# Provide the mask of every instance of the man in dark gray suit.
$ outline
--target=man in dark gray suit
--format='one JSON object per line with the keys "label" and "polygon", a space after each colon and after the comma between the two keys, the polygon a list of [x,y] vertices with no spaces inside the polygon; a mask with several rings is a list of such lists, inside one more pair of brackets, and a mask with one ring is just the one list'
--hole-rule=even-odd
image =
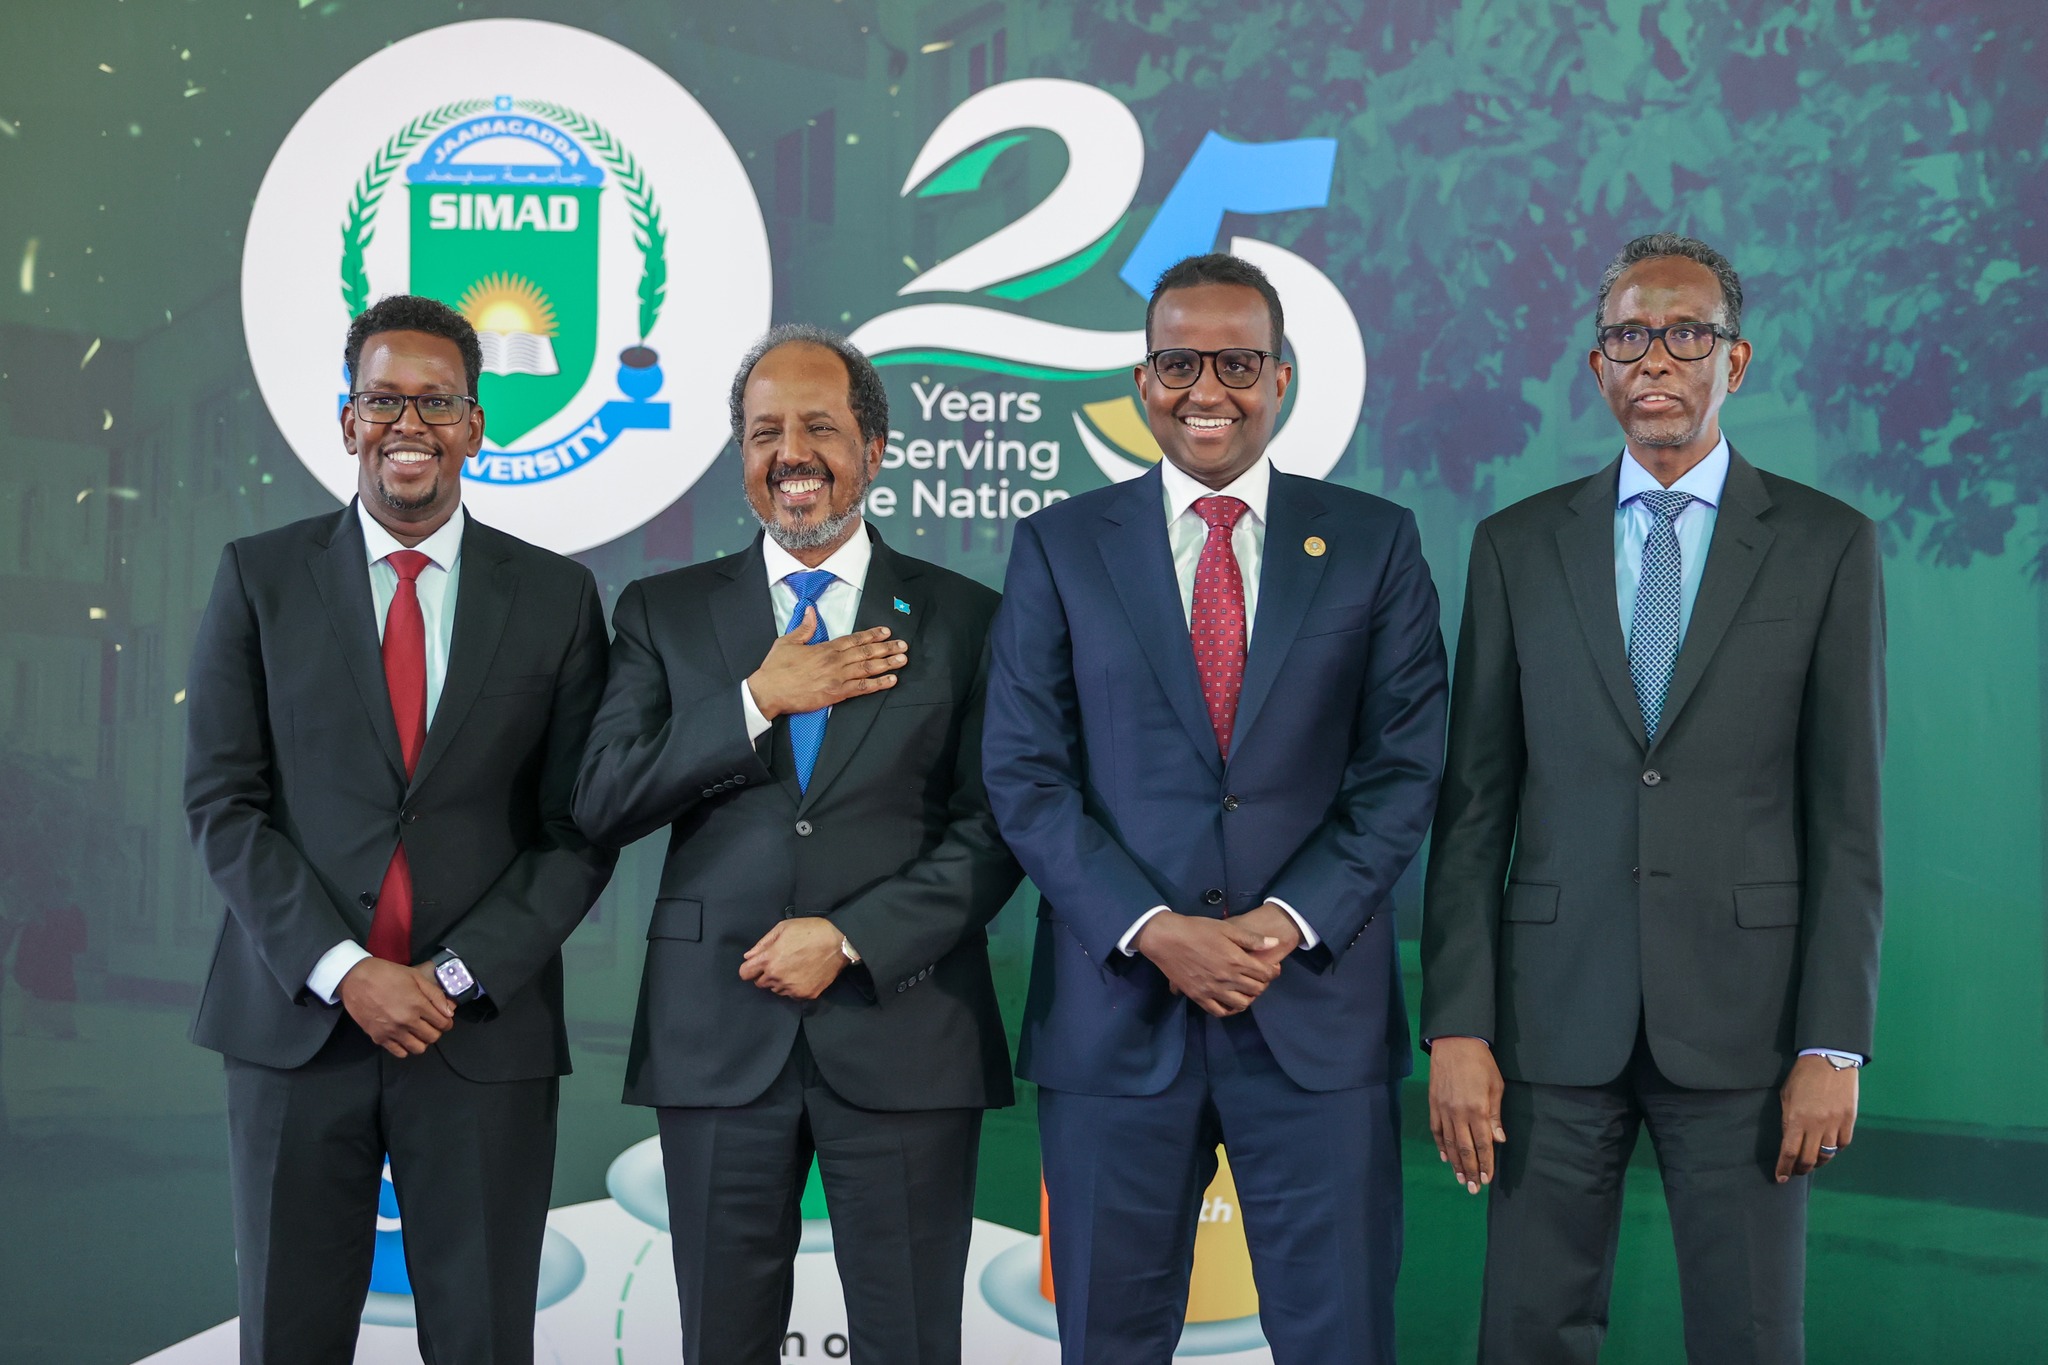
{"label": "man in dark gray suit", "polygon": [[774,330],[742,362],[730,403],[748,500],[765,533],[743,552],[632,583],[616,605],[610,679],[576,788],[575,816],[593,839],[614,846],[669,828],[627,1072],[627,1101],[658,1108],[686,1359],[693,1365],[753,1365],[778,1358],[790,1310],[801,1192],[815,1153],[828,1203],[854,1361],[882,1365],[957,1365],[981,1111],[1012,1102],[1007,1052],[983,932],[1022,876],[996,832],[979,773],[988,634],[999,595],[967,578],[894,551],[863,522],[862,504],[887,440],[887,394],[872,364],[840,338],[800,325]]}
{"label": "man in dark gray suit", "polygon": [[523,1365],[533,1359],[535,1297],[552,1174],[559,1076],[569,1071],[559,948],[606,883],[615,855],[590,845],[571,820],[570,791],[605,669],[602,605],[588,569],[479,523],[461,507],[461,467],[482,443],[479,341],[462,315],[429,298],[387,297],[353,321],[344,352],[353,393],[341,414],[340,441],[358,465],[358,498],[347,508],[229,544],[191,659],[185,802],[196,849],[228,909],[192,1036],[225,1056],[244,1362],[349,1361],[371,1274],[381,1170],[387,1154],[401,1207],[422,1355],[440,1365]]}
{"label": "man in dark gray suit", "polygon": [[1696,240],[1659,233],[1629,242],[1602,279],[1590,367],[1627,440],[1616,463],[1493,515],[1476,529],[1455,673],[1449,747],[1425,895],[1423,1033],[1432,1046],[1430,1117],[1440,1154],[1472,1193],[1491,1185],[1480,1359],[1487,1362],[1594,1362],[1605,1334],[1625,1168],[1642,1125],[1658,1151],[1677,1246],[1688,1356],[1697,1365],[1802,1360],[1807,1175],[1850,1144],[1859,1070],[1871,1050],[1882,906],[1879,784],[1885,709],[1880,554],[1874,524],[1836,499],[1751,466],[1721,437],[1719,409],[1742,382],[1752,350],[1740,337],[1741,283],[1722,255]]}

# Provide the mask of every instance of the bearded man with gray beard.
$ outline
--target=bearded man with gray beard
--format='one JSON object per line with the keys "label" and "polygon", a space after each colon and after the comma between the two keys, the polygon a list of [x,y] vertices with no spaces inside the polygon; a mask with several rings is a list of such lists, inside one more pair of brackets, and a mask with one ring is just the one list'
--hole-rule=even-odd
{"label": "bearded man with gray beard", "polygon": [[861,516],[888,434],[887,395],[871,363],[842,339],[814,327],[786,326],[769,333],[743,360],[730,396],[747,500],[763,531],[745,551],[632,583],[616,605],[609,680],[575,788],[574,815],[591,840],[614,848],[669,828],[628,1065],[625,1100],[658,1109],[686,1360],[710,1365],[778,1359],[789,1320],[802,1191],[814,1156],[820,1169],[846,1302],[853,1362],[957,1365],[981,1111],[1013,1102],[1007,1051],[988,962],[985,929],[1022,877],[995,829],[979,775],[987,637],[999,595],[960,575],[891,550]]}

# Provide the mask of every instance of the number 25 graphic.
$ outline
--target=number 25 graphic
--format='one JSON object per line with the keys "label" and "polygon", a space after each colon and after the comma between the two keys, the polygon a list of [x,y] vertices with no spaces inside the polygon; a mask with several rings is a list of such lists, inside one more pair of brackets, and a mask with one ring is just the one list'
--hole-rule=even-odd
{"label": "number 25 graphic", "polygon": [[[933,178],[945,168],[960,188],[973,188],[995,157],[1030,129],[1049,130],[1067,146],[1069,166],[1052,193],[1021,217],[912,279],[899,294],[988,291],[1004,297],[1027,298],[1079,274],[1102,255],[1137,194],[1145,158],[1141,128],[1121,100],[1095,87],[1061,79],[1027,78],[991,86],[963,102],[940,122],[916,157],[900,192],[946,193]],[[1226,249],[1265,270],[1284,300],[1297,373],[1291,414],[1268,448],[1278,468],[1320,479],[1348,448],[1361,409],[1368,365],[1356,318],[1336,285],[1312,263],[1276,244],[1240,235]],[[1308,139],[1262,144],[1236,143],[1210,131],[1202,141],[1118,275],[1143,298],[1163,269],[1181,258],[1213,249],[1225,213],[1258,214],[1326,205],[1334,160],[1334,139]],[[943,351],[1068,371],[1101,372],[1137,364],[1145,350],[1142,332],[1093,331],[976,305],[920,303],[883,313],[858,327],[850,340],[870,354]],[[1115,481],[1138,476],[1146,467],[1105,443],[1076,413],[1074,420],[1082,442],[1103,472]]]}

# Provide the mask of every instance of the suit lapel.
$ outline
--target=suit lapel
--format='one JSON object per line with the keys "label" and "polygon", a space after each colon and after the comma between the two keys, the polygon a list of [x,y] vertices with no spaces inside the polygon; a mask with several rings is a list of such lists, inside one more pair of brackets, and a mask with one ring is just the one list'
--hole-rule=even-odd
{"label": "suit lapel", "polygon": [[381,750],[394,775],[403,778],[404,766],[383,669],[373,597],[370,589],[366,546],[353,502],[337,516],[325,550],[308,563],[344,664],[368,716]]}
{"label": "suit lapel", "polygon": [[1104,514],[1098,548],[1136,637],[1166,697],[1197,750],[1220,778],[1222,761],[1200,684],[1185,610],[1182,604],[1166,527],[1161,476],[1156,468],[1124,484]]}
{"label": "suit lapel", "polygon": [[442,689],[409,790],[418,790],[449,747],[484,685],[512,610],[517,587],[517,572],[496,533],[465,512],[460,569],[448,663]]}
{"label": "suit lapel", "polygon": [[[911,671],[916,669],[918,637],[930,609],[929,599],[920,594],[921,569],[916,561],[896,554],[868,527],[862,530],[871,537],[872,553],[851,633],[885,625],[911,646]],[[845,769],[862,742],[890,693],[885,689],[842,701],[832,708],[809,786],[800,801],[800,810],[811,806]],[[895,602],[901,598],[911,609],[908,614],[895,610]]]}
{"label": "suit lapel", "polygon": [[1327,554],[1312,556],[1301,547],[1314,523],[1325,517],[1327,511],[1312,481],[1276,471],[1272,473],[1256,610],[1237,714],[1233,726],[1233,751],[1240,746],[1268,697],[1318,588],[1328,561]]}
{"label": "suit lapel", "polygon": [[1643,720],[1627,661],[1625,639],[1619,619],[1614,561],[1614,522],[1619,460],[1589,478],[1569,503],[1573,516],[1555,533],[1568,582],[1585,641],[1619,714],[1639,745],[1646,745]]}
{"label": "suit lapel", "polygon": [[[759,667],[780,632],[767,581],[760,533],[746,550],[719,562],[728,579],[711,592],[708,606],[716,639],[730,678],[741,684]],[[769,763],[794,806],[803,797],[790,766],[773,763],[771,746]],[[772,728],[766,738],[770,746],[781,742],[781,729]]]}
{"label": "suit lapel", "polygon": [[1728,473],[1697,596],[1668,687],[1658,737],[1668,736],[1678,715],[1695,690],[1750,587],[1776,533],[1758,519],[1772,504],[1756,469],[1731,449]]}

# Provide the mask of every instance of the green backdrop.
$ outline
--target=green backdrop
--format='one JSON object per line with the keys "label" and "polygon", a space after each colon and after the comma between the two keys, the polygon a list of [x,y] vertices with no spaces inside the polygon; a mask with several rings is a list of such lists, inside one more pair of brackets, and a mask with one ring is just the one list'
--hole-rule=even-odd
{"label": "green backdrop", "polygon": [[[1114,93],[1143,127],[1147,165],[1120,237],[1035,293],[982,291],[971,302],[1096,329],[1136,329],[1142,303],[1116,273],[1204,137],[1336,140],[1326,206],[1223,220],[1221,231],[1285,245],[1336,281],[1371,359],[1360,428],[1330,476],[1414,507],[1453,633],[1470,527],[1491,509],[1611,459],[1617,438],[1582,367],[1598,270],[1623,239],[1667,226],[1707,237],[1743,271],[1757,364],[1724,421],[1751,460],[1860,504],[1886,528],[1892,716],[1886,783],[1888,918],[1878,1037],[1857,1144],[1815,1186],[1809,1316],[1814,1361],[2018,1361],[2048,1358],[2048,927],[2044,909],[2043,493],[2048,493],[2044,15],[2036,0],[1712,4],[1685,0],[1102,0],[480,3],[476,0],[0,0],[0,808],[0,1356],[40,1362],[127,1362],[234,1313],[219,1061],[183,1039],[221,911],[188,851],[179,810],[184,667],[221,542],[335,506],[280,437],[255,387],[241,329],[240,248],[252,198],[278,143],[317,92],[389,41],[464,18],[548,17],[597,31],[654,61],[703,102],[747,164],[775,256],[775,318],[853,326],[895,307],[905,281],[1030,208],[1068,164],[1058,140],[1027,132],[951,195],[899,195],[916,150],[945,114],[982,87],[1023,76],[1064,76]],[[616,1102],[657,853],[638,847],[567,951],[576,1073],[565,1086],[556,1203],[601,1198],[605,1164],[653,1123]],[[1417,1362],[1471,1358],[1483,1209],[1456,1192],[1427,1147],[1419,1077],[1408,1092],[1408,1255],[1400,1297],[1403,1352]],[[1676,1276],[1647,1143],[1632,1182],[1608,1360],[1679,1359]],[[751,534],[728,450],[688,495],[632,534],[583,554],[610,598],[635,577],[740,547]],[[935,515],[900,467],[885,535],[913,551],[998,583],[1011,521]],[[981,1215],[1035,1227],[1036,1153],[1031,1098],[987,1124]],[[1025,381],[957,360],[888,368],[898,429],[925,428],[913,384],[1018,389]],[[1013,1018],[1026,971],[1028,890],[997,924],[993,952]],[[1115,377],[1042,382],[1056,419],[1124,392]],[[1104,481],[1070,437],[1054,487],[1077,491]],[[1413,1003],[1414,875],[1400,906]],[[682,260],[667,288],[686,307],[701,262]]]}

